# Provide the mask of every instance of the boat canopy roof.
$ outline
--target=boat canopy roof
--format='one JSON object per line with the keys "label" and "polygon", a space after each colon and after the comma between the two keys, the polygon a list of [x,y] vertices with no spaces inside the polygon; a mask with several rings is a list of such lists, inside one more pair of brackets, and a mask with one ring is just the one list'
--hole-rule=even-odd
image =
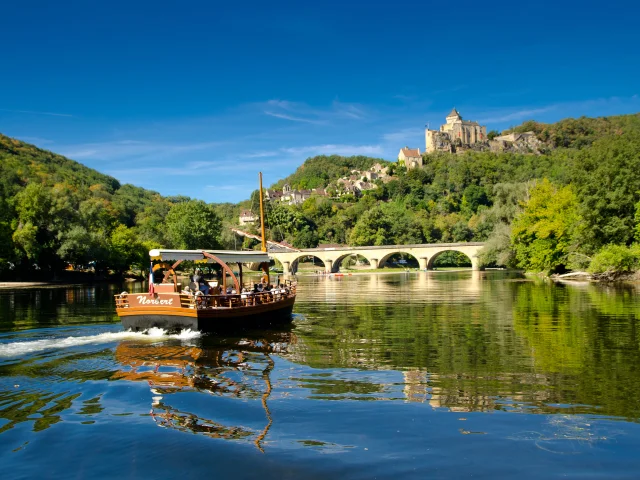
{"label": "boat canopy roof", "polygon": [[158,249],[153,249],[148,252],[152,260],[173,261],[194,261],[200,263],[215,263],[215,260],[204,255],[205,252],[210,255],[214,256],[226,263],[258,263],[269,262],[270,258],[266,252],[256,251],[211,250],[180,250]]}

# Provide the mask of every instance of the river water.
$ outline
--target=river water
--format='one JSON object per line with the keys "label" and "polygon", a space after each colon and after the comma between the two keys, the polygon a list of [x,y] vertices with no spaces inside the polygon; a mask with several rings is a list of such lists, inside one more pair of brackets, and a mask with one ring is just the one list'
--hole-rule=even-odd
{"label": "river water", "polygon": [[[558,285],[496,272],[422,272],[390,275],[358,275],[333,278],[301,276],[293,325],[278,331],[256,331],[220,336],[186,332],[173,336],[157,330],[146,335],[124,332],[114,313],[113,295],[124,287],[115,285],[0,290],[0,457],[3,478],[177,478],[181,477],[286,478],[637,478],[640,474],[640,300],[635,286]],[[129,291],[143,291],[143,285],[127,285]]]}

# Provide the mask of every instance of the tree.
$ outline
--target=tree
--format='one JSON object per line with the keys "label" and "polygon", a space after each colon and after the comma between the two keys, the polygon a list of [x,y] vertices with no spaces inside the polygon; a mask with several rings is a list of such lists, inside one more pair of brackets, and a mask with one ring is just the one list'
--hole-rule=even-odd
{"label": "tree", "polygon": [[214,207],[199,200],[189,200],[191,201],[177,203],[172,206],[165,219],[167,235],[173,247],[180,249],[214,249],[220,247],[221,220],[215,211]]}
{"label": "tree", "polygon": [[147,254],[147,250],[141,241],[139,241],[134,229],[127,228],[125,225],[120,224],[113,231],[110,238],[110,267],[119,275],[121,275],[133,266],[136,269],[142,271],[147,264],[148,259]]}
{"label": "tree", "polygon": [[568,262],[568,256],[572,248],[573,236],[578,220],[577,200],[571,186],[566,186],[561,188],[557,187],[544,178],[530,190],[530,197],[523,210],[514,220],[512,228],[512,241],[519,266],[528,270],[550,272],[563,270]]}
{"label": "tree", "polygon": [[390,223],[380,207],[369,210],[363,214],[355,225],[349,237],[349,243],[354,246],[377,245],[381,245],[392,244],[387,233],[391,227]]}
{"label": "tree", "polygon": [[586,253],[593,253],[608,244],[630,245],[634,237],[636,205],[640,199],[640,133],[619,135],[597,141],[588,149],[582,150],[573,158],[575,173],[576,192],[581,205],[580,212],[584,222],[584,229],[581,236],[581,243]]}
{"label": "tree", "polygon": [[492,130],[488,132],[487,137],[489,140],[493,140],[498,136],[501,134],[499,132],[495,130]]}

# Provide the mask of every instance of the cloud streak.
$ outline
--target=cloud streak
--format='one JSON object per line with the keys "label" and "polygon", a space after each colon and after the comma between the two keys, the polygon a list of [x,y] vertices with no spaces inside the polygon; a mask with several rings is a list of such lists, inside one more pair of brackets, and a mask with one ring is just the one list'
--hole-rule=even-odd
{"label": "cloud streak", "polygon": [[38,115],[52,116],[61,117],[74,117],[74,115],[62,113],[46,112],[37,111],[21,110],[4,109],[0,109],[0,111],[4,112],[13,113],[27,114]]}
{"label": "cloud streak", "polygon": [[318,155],[334,154],[341,155],[382,155],[384,149],[379,145],[357,145],[335,144],[325,144],[319,145],[298,147],[282,148],[283,152],[293,156]]}
{"label": "cloud streak", "polygon": [[529,118],[535,115],[548,112],[557,108],[557,105],[550,105],[550,106],[541,108],[533,109],[525,109],[505,114],[494,116],[486,117],[477,121],[480,123],[492,124],[496,123],[507,122],[515,120],[521,120],[525,118]]}
{"label": "cloud streak", "polygon": [[265,110],[263,114],[277,118],[288,120],[296,122],[301,122],[315,124],[319,124],[326,123],[320,121],[307,118],[297,117],[283,113],[279,113],[271,111]]}
{"label": "cloud streak", "polygon": [[118,141],[91,143],[63,146],[58,149],[60,153],[71,158],[83,160],[92,159],[117,160],[120,159],[142,159],[152,156],[155,158],[163,158],[171,155],[205,150],[219,146],[224,144],[224,142],[215,141],[205,142],[181,143],[174,143],[128,140],[122,140]]}
{"label": "cloud streak", "polygon": [[273,99],[262,103],[257,104],[265,115],[294,122],[299,122],[326,126],[347,121],[360,121],[365,119],[369,116],[369,112],[361,105],[352,103],[347,103],[334,100],[329,107],[323,108],[315,108],[303,103],[277,99]]}

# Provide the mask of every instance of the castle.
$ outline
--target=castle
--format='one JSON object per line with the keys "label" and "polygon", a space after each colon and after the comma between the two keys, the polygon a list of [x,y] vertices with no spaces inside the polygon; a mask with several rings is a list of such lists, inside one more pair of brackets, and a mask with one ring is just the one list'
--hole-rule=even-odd
{"label": "castle", "polygon": [[[440,130],[425,129],[426,154],[437,152],[443,152],[461,154],[467,151],[480,151],[507,152],[527,154],[540,154],[544,146],[533,131],[517,133],[513,132],[495,137],[490,141],[487,135],[486,126],[481,126],[478,122],[465,120],[455,108],[446,116],[446,123],[440,126]],[[424,161],[419,149],[412,149],[407,146],[401,149],[398,155],[398,162],[404,165],[408,170],[421,167]]]}
{"label": "castle", "polygon": [[454,107],[450,114],[446,118],[446,123],[440,127],[440,130],[425,130],[426,148],[426,153],[430,153],[438,151],[454,152],[456,146],[467,146],[480,143],[484,144],[488,141],[487,137],[486,126],[481,126],[478,122],[472,121],[464,120],[458,111]]}

